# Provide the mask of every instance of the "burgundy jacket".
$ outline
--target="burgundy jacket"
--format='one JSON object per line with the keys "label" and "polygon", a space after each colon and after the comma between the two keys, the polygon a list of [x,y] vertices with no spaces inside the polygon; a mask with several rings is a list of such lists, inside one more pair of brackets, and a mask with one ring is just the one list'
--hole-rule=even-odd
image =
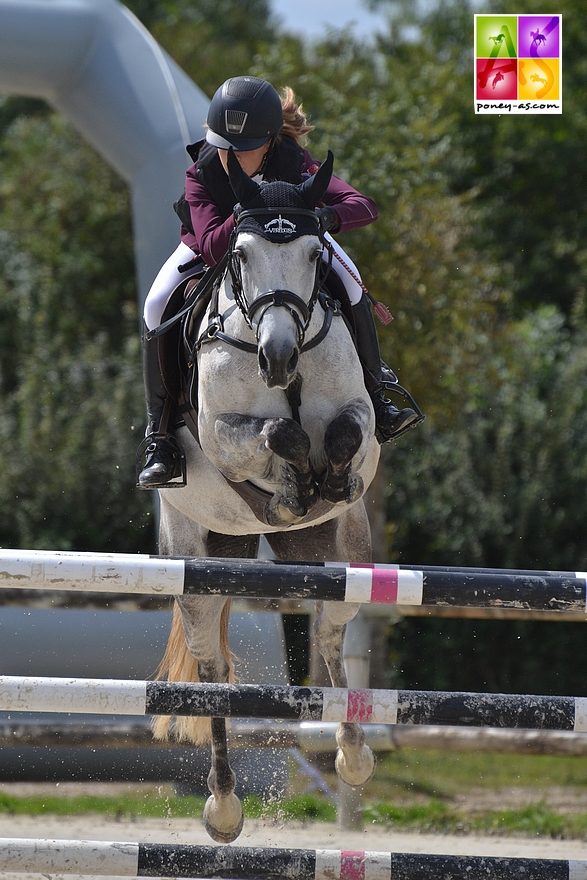
{"label": "burgundy jacket", "polygon": [[[204,259],[209,266],[213,266],[222,259],[228,248],[231,233],[234,227],[233,209],[235,198],[215,148],[211,147],[204,140],[186,148],[194,161],[186,173],[185,198],[189,207],[192,230],[182,223],[181,240]],[[323,204],[334,208],[339,218],[339,231],[345,231],[366,225],[377,219],[378,211],[374,201],[361,193],[339,178],[333,175],[323,199]],[[308,152],[299,146],[292,138],[282,137],[272,150],[264,175],[264,180],[286,180],[293,183],[299,183],[309,174],[315,173],[319,165]]]}

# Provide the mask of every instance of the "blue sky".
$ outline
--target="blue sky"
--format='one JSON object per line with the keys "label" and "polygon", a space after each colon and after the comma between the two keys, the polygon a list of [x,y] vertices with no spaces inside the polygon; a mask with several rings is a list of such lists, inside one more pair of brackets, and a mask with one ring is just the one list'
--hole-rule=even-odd
{"label": "blue sky", "polygon": [[357,36],[369,36],[374,30],[382,29],[385,20],[382,14],[369,13],[359,0],[271,0],[272,9],[284,27],[312,38],[323,37],[329,28],[346,26],[352,24],[354,32]]}

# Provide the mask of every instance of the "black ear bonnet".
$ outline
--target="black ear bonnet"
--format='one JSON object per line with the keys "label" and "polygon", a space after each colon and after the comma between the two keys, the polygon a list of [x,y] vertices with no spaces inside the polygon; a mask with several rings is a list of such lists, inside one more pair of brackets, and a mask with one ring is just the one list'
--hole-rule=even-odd
{"label": "black ear bonnet", "polygon": [[319,219],[315,209],[320,202],[328,186],[332,174],[333,160],[332,153],[328,152],[328,157],[315,174],[299,184],[277,181],[258,184],[246,175],[231,150],[228,157],[229,176],[231,184],[239,203],[235,211],[238,232],[251,232],[270,241],[284,243],[306,235],[317,235],[320,231]]}

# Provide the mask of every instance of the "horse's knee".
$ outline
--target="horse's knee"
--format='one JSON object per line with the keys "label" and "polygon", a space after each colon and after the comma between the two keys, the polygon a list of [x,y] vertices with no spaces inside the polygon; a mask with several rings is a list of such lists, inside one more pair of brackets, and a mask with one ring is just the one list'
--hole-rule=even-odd
{"label": "horse's knee", "polygon": [[304,430],[292,419],[277,418],[267,420],[261,433],[265,438],[266,447],[279,457],[299,467],[307,463],[310,451],[310,439]]}
{"label": "horse's knee", "polygon": [[329,425],[325,433],[324,446],[326,457],[330,465],[336,468],[347,467],[360,448],[363,437],[361,427],[351,413],[345,412],[333,420]]}
{"label": "horse's knee", "polygon": [[352,461],[360,450],[367,433],[369,411],[363,401],[359,401],[344,408],[327,427],[324,439],[324,449],[327,465],[320,487],[321,498],[331,503],[352,503],[359,499],[364,491],[363,479],[352,471]]}
{"label": "horse's knee", "polygon": [[359,450],[367,431],[369,415],[369,409],[363,401],[359,401],[347,406],[331,421],[325,432],[324,445],[326,457],[331,466],[335,468],[342,468],[348,465]]}

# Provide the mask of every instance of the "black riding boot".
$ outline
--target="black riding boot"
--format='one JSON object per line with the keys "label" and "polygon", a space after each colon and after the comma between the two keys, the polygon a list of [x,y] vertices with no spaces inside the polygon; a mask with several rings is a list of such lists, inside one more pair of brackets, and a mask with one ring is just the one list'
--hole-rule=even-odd
{"label": "black riding boot", "polygon": [[151,489],[162,487],[182,475],[181,450],[173,434],[169,432],[167,424],[163,424],[163,418],[167,395],[159,363],[158,339],[146,340],[147,328],[143,329],[143,372],[147,413],[147,432],[138,454],[140,460],[144,460],[144,465],[137,477],[137,484],[140,488]]}
{"label": "black riding boot", "polygon": [[[424,417],[414,400],[399,384],[394,372],[381,360],[378,338],[369,298],[364,294],[359,302],[351,307],[355,325],[357,350],[364,370],[366,386],[374,406],[376,422],[376,435],[381,443],[396,438],[405,431],[416,426]],[[389,392],[399,394],[412,402],[414,405],[398,409],[386,396]]]}

